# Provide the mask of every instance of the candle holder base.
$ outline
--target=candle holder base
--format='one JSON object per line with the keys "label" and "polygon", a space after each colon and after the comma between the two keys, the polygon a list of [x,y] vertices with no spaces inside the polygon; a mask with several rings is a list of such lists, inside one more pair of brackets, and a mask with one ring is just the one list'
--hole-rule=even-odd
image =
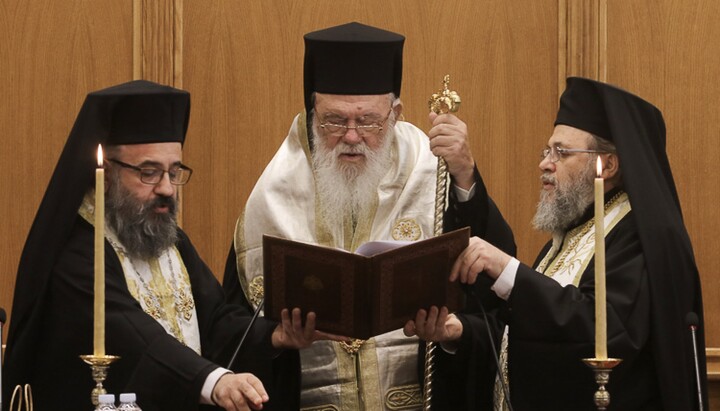
{"label": "candle holder base", "polygon": [[609,381],[610,371],[622,361],[621,359],[613,358],[602,359],[598,358],[586,358],[581,360],[595,372],[595,380],[599,387],[594,396],[594,403],[598,410],[602,411],[606,410],[610,403],[610,393],[606,390],[605,386]]}
{"label": "candle holder base", "polygon": [[92,377],[96,384],[91,393],[91,401],[94,406],[98,406],[98,399],[99,395],[108,393],[107,392],[102,384],[107,377],[107,375],[110,364],[119,359],[119,356],[107,355],[81,355],[80,358],[86,363],[90,365],[92,373]]}

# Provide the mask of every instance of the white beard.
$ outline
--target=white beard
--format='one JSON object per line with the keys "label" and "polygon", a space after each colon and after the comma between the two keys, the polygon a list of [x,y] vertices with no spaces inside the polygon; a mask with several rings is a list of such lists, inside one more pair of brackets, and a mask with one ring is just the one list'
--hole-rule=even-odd
{"label": "white beard", "polygon": [[535,229],[552,233],[563,233],[575,225],[594,200],[594,188],[593,181],[596,173],[594,162],[588,160],[588,165],[574,176],[570,176],[571,179],[567,186],[559,185],[554,175],[548,174],[541,175],[541,180],[555,184],[554,197],[550,197],[553,193],[543,190],[541,192],[540,200],[537,205],[537,210],[532,222]]}
{"label": "white beard", "polygon": [[[325,224],[329,228],[342,227],[346,216],[350,216],[356,221],[363,219],[373,218],[371,214],[377,201],[378,189],[381,180],[392,166],[393,156],[391,147],[395,137],[394,130],[394,118],[388,119],[389,125],[380,145],[376,151],[371,150],[363,141],[356,145],[350,145],[340,141],[331,151],[327,146],[327,140],[319,134],[317,126],[313,125],[313,135],[314,149],[312,154],[313,168],[315,172],[317,195],[320,211]],[[366,161],[359,163],[350,163],[339,159],[340,153],[363,153]]]}

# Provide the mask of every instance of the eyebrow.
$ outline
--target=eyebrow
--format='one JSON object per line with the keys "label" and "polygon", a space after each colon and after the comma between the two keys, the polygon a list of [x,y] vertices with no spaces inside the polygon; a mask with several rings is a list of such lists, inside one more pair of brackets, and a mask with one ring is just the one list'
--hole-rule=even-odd
{"label": "eyebrow", "polygon": [[554,147],[567,148],[567,144],[561,141],[557,141],[557,142],[552,143],[552,145],[546,145],[547,148]]}
{"label": "eyebrow", "polygon": [[[329,112],[322,115],[322,120],[324,121],[333,120],[337,120],[346,121],[349,119],[345,116],[337,113]],[[383,115],[373,112],[364,114],[354,119],[357,121],[360,121],[373,120],[373,121],[381,119]]]}
{"label": "eyebrow", "polygon": [[322,120],[326,121],[329,120],[337,121],[338,120],[342,121],[346,121],[347,119],[348,118],[342,115],[330,112],[322,115]]}
{"label": "eyebrow", "polygon": [[[157,161],[150,160],[146,160],[136,166],[143,168],[144,167],[154,167],[161,168],[165,166],[161,163]],[[172,167],[177,166],[181,166],[183,165],[181,161],[176,161],[169,166]]]}

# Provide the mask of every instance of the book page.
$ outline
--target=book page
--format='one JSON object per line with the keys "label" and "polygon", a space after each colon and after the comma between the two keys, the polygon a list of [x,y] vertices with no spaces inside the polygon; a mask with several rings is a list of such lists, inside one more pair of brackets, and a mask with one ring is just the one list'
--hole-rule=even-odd
{"label": "book page", "polygon": [[355,250],[355,254],[362,255],[362,256],[371,257],[377,254],[407,245],[415,243],[415,241],[397,240],[386,240],[384,241],[371,241],[363,244]]}

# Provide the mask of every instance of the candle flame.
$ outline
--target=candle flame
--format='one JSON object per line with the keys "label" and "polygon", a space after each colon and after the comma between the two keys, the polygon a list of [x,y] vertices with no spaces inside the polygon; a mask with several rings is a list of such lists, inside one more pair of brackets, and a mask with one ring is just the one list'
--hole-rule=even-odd
{"label": "candle flame", "polygon": [[98,163],[98,168],[102,168],[103,166],[103,153],[102,146],[100,145],[98,145],[97,158]]}
{"label": "candle flame", "polygon": [[597,177],[600,178],[602,174],[602,162],[600,156],[598,156],[597,159]]}

